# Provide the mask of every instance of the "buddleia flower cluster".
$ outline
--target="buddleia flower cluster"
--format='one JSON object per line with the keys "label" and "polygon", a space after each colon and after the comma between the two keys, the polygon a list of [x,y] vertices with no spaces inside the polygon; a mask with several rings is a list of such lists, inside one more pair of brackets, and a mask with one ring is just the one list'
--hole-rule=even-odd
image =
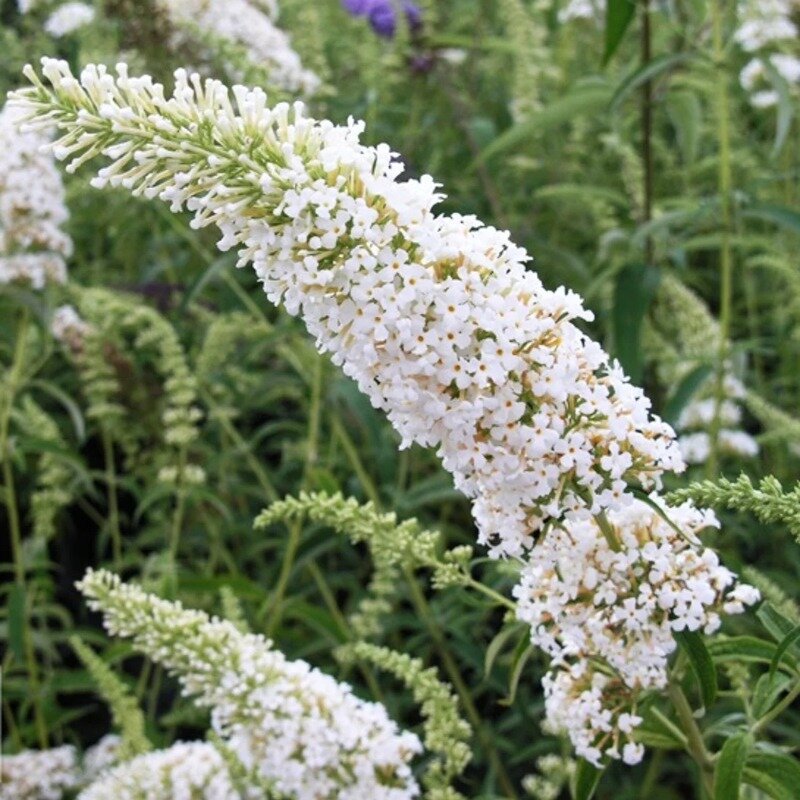
{"label": "buddleia flower cluster", "polygon": [[558,10],[558,19],[560,23],[565,23],[575,19],[586,19],[600,22],[603,20],[606,7],[606,0],[569,0]]}
{"label": "buddleia flower cluster", "polygon": [[724,400],[718,404],[717,399],[708,393],[689,403],[682,411],[676,426],[680,433],[678,442],[685,461],[690,464],[703,464],[709,457],[713,447],[710,432],[717,418],[719,426],[717,433],[717,447],[719,451],[731,455],[744,458],[757,456],[760,446],[751,435],[739,427],[742,420],[742,411],[740,403],[746,394],[744,386],[729,372],[723,379]]}
{"label": "buddleia flower cluster", "polygon": [[176,45],[199,39],[214,44],[228,44],[241,49],[250,63],[266,71],[270,86],[292,93],[306,95],[312,94],[320,84],[319,78],[311,71],[303,67],[300,57],[293,48],[288,35],[275,24],[277,9],[276,3],[261,3],[256,0],[157,0],[157,4],[163,11],[174,28],[173,39]]}
{"label": "buddleia flower cluster", "polygon": [[77,0],[73,0],[58,6],[47,19],[44,25],[44,31],[54,38],[62,38],[91,23],[95,17],[95,11],[92,6]]}
{"label": "buddleia flower cluster", "polygon": [[193,697],[197,705],[211,709],[213,731],[242,765],[278,792],[299,800],[341,800],[358,797],[392,800],[417,797],[420,791],[410,769],[410,760],[423,750],[417,736],[399,730],[382,705],[359,700],[348,685],[339,683],[302,661],[289,661],[262,636],[241,632],[236,625],[155,597],[107,572],[90,570],[79,585],[93,610],[102,612],[105,625],[110,634],[131,639],[134,647],[177,676],[186,694]]}
{"label": "buddleia flower cluster", "polygon": [[172,800],[176,798],[207,798],[211,800],[254,800],[265,795],[253,793],[242,794],[233,782],[224,758],[213,744],[206,742],[178,742],[163,750],[143,754],[106,771],[79,795],[79,800],[142,800]]}
{"label": "buddleia flower cluster", "polygon": [[20,110],[7,105],[0,112],[0,285],[12,283],[24,285],[39,291],[48,283],[65,283],[67,275],[65,259],[72,254],[72,240],[62,229],[69,215],[64,202],[64,190],[60,175],[50,154],[42,151],[49,138],[47,130],[20,131]]}
{"label": "buddleia flower cluster", "polygon": [[34,86],[14,95],[38,126],[56,125],[66,132],[53,148],[60,159],[70,159],[70,170],[101,152],[113,162],[95,178],[95,186],[111,184],[194,211],[194,227],[215,225],[222,231],[221,249],[239,248],[239,265],[252,264],[270,299],[303,318],[319,349],[328,353],[390,419],[404,443],[435,447],[459,489],[472,499],[481,542],[491,546],[493,555],[519,555],[534,544],[535,535],[553,520],[583,518],[630,503],[629,483],[657,489],[664,471],[684,468],[671,428],[650,413],[650,401],[576,324],[592,317],[575,294],[561,288],[550,292],[526,266],[529,256],[503,233],[468,216],[434,214],[433,207],[442,197],[431,177],[400,181],[402,167],[386,144],[368,148],[358,141],[364,125],[351,121],[342,127],[308,117],[300,104],[269,107],[261,89],[233,88],[178,71],[172,97],[148,77],[132,78],[120,64],[115,78],[102,67],[88,66],[76,80],[65,63],[45,58],[42,69],[52,88],[27,69]]}
{"label": "buddleia flower cluster", "polygon": [[796,6],[792,0],[741,0],[738,4],[739,25],[734,35],[735,40],[745,52],[753,56],[740,73],[740,84],[750,95],[750,101],[753,106],[761,108],[778,105],[780,95],[770,71],[791,86],[800,85],[800,59],[794,53],[781,51],[797,42],[798,29],[791,16]]}
{"label": "buddleia flower cluster", "polygon": [[[700,510],[687,503],[667,509],[668,519],[646,502],[637,501],[626,509],[609,514],[605,532],[596,520],[572,522],[547,534],[523,569],[515,593],[518,618],[531,625],[531,640],[553,658],[553,669],[544,682],[547,716],[551,726],[567,732],[578,754],[599,765],[601,757],[622,758],[628,763],[637,763],[644,751],[628,737],[642,720],[628,709],[641,692],[668,686],[668,658],[676,647],[674,633],[684,631],[714,633],[721,625],[721,613],[736,614],[760,598],[757,589],[737,582],[734,573],[722,566],[715,552],[700,545],[699,533],[718,524],[713,512]],[[613,689],[631,697],[627,703],[610,705],[603,696]]]}
{"label": "buddleia flower cluster", "polygon": [[67,745],[40,751],[29,750],[13,755],[0,755],[0,800],[61,800],[66,792],[77,787],[80,781],[78,756],[74,747]]}

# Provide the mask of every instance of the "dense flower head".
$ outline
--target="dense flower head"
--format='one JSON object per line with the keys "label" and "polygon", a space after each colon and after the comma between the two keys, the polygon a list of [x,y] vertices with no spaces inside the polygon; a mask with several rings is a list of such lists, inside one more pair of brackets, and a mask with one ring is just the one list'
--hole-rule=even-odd
{"label": "dense flower head", "polygon": [[78,800],[144,800],[175,800],[181,798],[200,800],[254,800],[256,795],[242,794],[232,780],[226,763],[214,745],[204,742],[178,742],[163,750],[140,755],[103,773],[80,794]]}
{"label": "dense flower head", "polygon": [[91,783],[119,762],[121,751],[125,751],[122,738],[116,734],[107,734],[85,751],[83,758],[82,780],[84,784]]}
{"label": "dense flower head", "polygon": [[580,661],[552,670],[543,679],[546,721],[545,728],[550,733],[567,735],[577,754],[599,768],[606,759],[620,760],[630,765],[640,762],[644,755],[644,747],[633,739],[633,733],[643,720],[636,712],[636,696],[617,677],[597,669],[589,661]]}
{"label": "dense flower head", "polygon": [[686,504],[664,510],[669,519],[641,500],[624,509],[608,515],[609,538],[603,534],[596,520],[577,521],[551,531],[531,554],[514,592],[518,603],[517,617],[531,625],[531,640],[546,651],[558,666],[579,659],[602,658],[630,689],[663,688],[667,682],[667,659],[675,647],[674,632],[683,630],[713,633],[720,626],[720,612],[737,613],[758,598],[758,592],[747,585],[736,585],[734,574],[721,564],[715,552],[700,545],[699,534],[703,529],[719,525],[713,513]]}
{"label": "dense flower head", "polygon": [[299,800],[345,800],[367,797],[377,800],[402,800],[420,795],[408,762],[423,749],[416,735],[399,730],[382,705],[359,700],[348,685],[338,682],[302,661],[289,661],[262,636],[243,633],[232,622],[220,620],[153,596],[107,572],[90,570],[78,586],[88,599],[90,608],[103,612],[105,626],[111,634],[132,639],[136,648],[178,676],[184,690],[199,705],[211,709],[213,728],[244,767],[275,786],[276,790]]}
{"label": "dense flower head", "polygon": [[172,98],[147,76],[132,78],[121,64],[116,79],[102,67],[88,66],[76,80],[65,63],[45,58],[42,68],[53,89],[49,89],[28,69],[35,86],[14,95],[39,126],[55,124],[65,132],[54,151],[72,169],[101,152],[113,162],[95,180],[168,201],[174,210],[192,210],[195,228],[214,224],[222,231],[221,249],[239,248],[239,265],[252,264],[269,298],[302,318],[317,342],[389,418],[407,447],[413,443],[436,448],[459,489],[472,498],[481,539],[496,554],[521,554],[553,519],[578,519],[630,503],[629,483],[657,489],[663,471],[684,468],[671,427],[651,416],[649,400],[577,325],[592,318],[576,295],[562,288],[549,292],[526,266],[529,256],[503,233],[470,216],[435,214],[433,208],[442,197],[431,177],[400,181],[403,168],[387,145],[361,145],[362,122],[340,126],[308,117],[301,104],[269,106],[262,90],[226,86],[178,71]]}
{"label": "dense flower head", "polygon": [[752,52],[776,43],[796,38],[799,30],[791,18],[795,0],[739,0],[738,6],[739,25],[733,37],[746,52]]}
{"label": "dense flower head", "polygon": [[64,3],[56,8],[46,21],[44,27],[46,33],[55,38],[60,38],[68,35],[90,23],[94,20],[95,14],[94,8],[86,3],[75,1]]}
{"label": "dense flower head", "polygon": [[746,394],[744,386],[731,373],[724,375],[722,401],[718,403],[716,396],[709,396],[715,389],[713,382],[709,382],[699,398],[689,403],[681,413],[677,423],[677,428],[680,433],[678,443],[684,460],[689,464],[701,464],[707,461],[712,451],[712,433],[716,421],[718,428],[716,432],[716,446],[718,452],[742,458],[755,457],[759,452],[758,442],[747,432],[738,428],[742,420],[742,410],[740,404]]}
{"label": "dense flower head", "polygon": [[7,104],[0,113],[0,284],[19,283],[40,291],[48,283],[65,283],[67,274],[65,260],[72,252],[72,241],[60,228],[68,218],[62,181],[51,155],[41,151],[49,138],[47,131],[20,131],[20,111]]}
{"label": "dense flower head", "polygon": [[0,800],[61,800],[66,792],[77,787],[81,779],[76,750],[71,746],[63,746],[46,750],[37,751],[27,750],[14,755],[0,755]]}
{"label": "dense flower head", "polygon": [[300,57],[293,48],[289,36],[275,24],[274,18],[276,11],[274,3],[265,5],[254,0],[156,0],[175,28],[174,35],[176,44],[180,44],[187,37],[191,40],[196,33],[216,39],[226,41],[243,48],[251,62],[255,65],[266,70],[271,85],[275,88],[306,95],[312,93],[318,88],[320,81],[314,73],[303,67]]}
{"label": "dense flower head", "polygon": [[517,617],[531,626],[531,641],[553,657],[552,670],[543,680],[547,729],[567,734],[577,754],[598,765],[602,759],[621,759],[632,765],[642,759],[644,749],[631,738],[642,719],[636,712],[637,699],[646,691],[664,689],[668,682],[668,660],[676,646],[675,633],[685,631],[713,634],[720,626],[722,613],[737,614],[760,598],[757,589],[737,582],[735,575],[721,564],[715,552],[702,546],[699,536],[704,529],[719,525],[712,511],[697,509],[689,503],[660,509],[656,495],[648,503],[638,500],[627,507],[597,519],[573,521],[550,531],[529,556],[514,592],[517,602]]}

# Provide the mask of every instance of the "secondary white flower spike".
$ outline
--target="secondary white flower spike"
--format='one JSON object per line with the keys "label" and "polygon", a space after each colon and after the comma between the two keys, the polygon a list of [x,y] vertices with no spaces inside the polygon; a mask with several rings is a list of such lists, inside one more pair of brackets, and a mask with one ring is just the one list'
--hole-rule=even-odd
{"label": "secondary white flower spike", "polygon": [[42,148],[50,139],[47,131],[20,131],[20,109],[7,105],[0,112],[0,284],[19,283],[40,291],[48,282],[65,283],[67,275],[65,260],[72,252],[72,240],[60,229],[69,216],[64,201],[64,191],[61,177],[50,153],[42,153]]}
{"label": "secondary white flower spike", "polygon": [[276,790],[298,800],[349,800],[354,797],[375,800],[403,800],[419,796],[419,789],[408,764],[423,749],[416,735],[400,731],[381,704],[362,701],[344,684],[300,661],[289,661],[262,636],[242,633],[234,624],[156,597],[106,571],[89,571],[79,585],[91,608],[102,613],[109,634],[132,639],[135,647],[179,677],[186,694],[192,696],[198,705],[212,709],[212,726],[239,760],[262,779],[273,782]]}
{"label": "secondary white flower spike", "polygon": [[112,768],[101,775],[78,795],[78,800],[154,800],[174,800],[179,797],[194,800],[251,800],[255,800],[256,795],[242,794],[235,788],[224,759],[212,744],[204,742],[183,743],[179,742],[164,750],[141,755],[127,762]]}
{"label": "secondary white flower spike", "polygon": [[604,756],[637,763],[644,751],[629,740],[629,735],[642,720],[635,714],[635,698],[644,691],[665,689],[668,682],[668,660],[676,645],[674,633],[684,631],[712,633],[719,629],[721,613],[736,614],[759,599],[759,592],[749,585],[737,584],[735,575],[721,564],[715,552],[702,546],[698,535],[703,529],[719,526],[714,514],[686,504],[665,509],[670,523],[650,505],[638,500],[625,509],[609,514],[605,536],[595,520],[573,522],[550,532],[531,554],[514,591],[517,602],[517,617],[531,626],[531,641],[552,656],[555,669],[544,681],[547,720],[552,729],[567,732],[577,753],[596,763]]}
{"label": "secondary white flower spike", "polygon": [[310,96],[319,86],[320,80],[313,72],[303,67],[300,57],[293,48],[288,35],[274,24],[277,9],[274,4],[265,4],[250,0],[157,0],[158,5],[163,9],[170,21],[177,28],[177,39],[187,36],[191,39],[194,32],[216,39],[225,40],[242,47],[253,64],[266,69],[272,86],[289,92]]}
{"label": "secondary white flower spike", "polygon": [[302,104],[269,106],[262,90],[226,86],[178,71],[172,98],[148,77],[129,78],[125,65],[118,65],[116,79],[102,67],[88,66],[77,80],[64,62],[44,58],[43,71],[53,88],[46,87],[29,67],[25,72],[35,85],[13,95],[38,126],[57,125],[65,134],[54,146],[57,157],[71,160],[68,170],[101,153],[112,161],[95,180],[96,186],[111,184],[194,211],[194,227],[217,225],[222,232],[221,249],[239,248],[239,266],[252,263],[270,300],[301,316],[318,343],[387,415],[407,446],[415,442],[436,448],[459,489],[472,499],[481,542],[491,545],[493,555],[517,555],[533,545],[535,535],[552,519],[581,518],[630,503],[629,484],[657,488],[663,471],[684,468],[670,426],[649,415],[650,402],[575,324],[591,317],[576,295],[562,288],[549,292],[525,265],[530,257],[503,233],[471,217],[434,214],[433,207],[441,198],[432,179],[399,180],[403,168],[387,145],[361,146],[362,122],[338,126],[306,117]]}
{"label": "secondary white flower spike", "polygon": [[63,746],[47,750],[37,751],[24,751],[15,755],[0,755],[0,800],[62,800],[66,792],[77,787],[81,779],[76,750],[71,746]]}
{"label": "secondary white flower spike", "polygon": [[55,38],[60,38],[68,35],[92,22],[95,17],[95,11],[93,7],[83,2],[74,1],[65,3],[57,7],[45,22],[44,27],[46,33]]}

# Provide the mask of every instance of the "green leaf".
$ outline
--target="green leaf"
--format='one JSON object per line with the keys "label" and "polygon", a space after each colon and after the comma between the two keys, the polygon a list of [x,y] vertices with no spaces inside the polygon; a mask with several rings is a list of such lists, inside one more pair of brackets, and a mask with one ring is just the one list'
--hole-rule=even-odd
{"label": "green leaf", "polygon": [[738,800],[741,782],[747,755],[753,744],[752,736],[748,732],[743,732],[728,739],[721,750],[714,774],[714,800]]}
{"label": "green leaf", "polygon": [[[796,626],[793,622],[779,612],[768,602],[763,602],[756,613],[756,617],[760,620],[768,632],[776,641],[780,643],[793,632]],[[789,652],[795,657],[800,656],[800,647],[794,642],[790,642],[788,646]],[[771,662],[775,655],[774,653]]]}
{"label": "green leaf", "polygon": [[27,623],[26,618],[26,598],[25,585],[16,584],[10,589],[7,605],[8,627],[8,640],[10,649],[16,658],[23,662],[25,655],[25,627]]}
{"label": "green leaf", "polygon": [[717,638],[709,643],[707,649],[716,663],[731,661],[743,661],[769,664],[774,656],[776,645],[754,637],[746,636]]}
{"label": "green leaf", "polygon": [[794,113],[794,105],[788,83],[768,59],[762,59],[762,63],[768,76],[778,95],[778,104],[775,140],[771,154],[773,158],[779,154],[787,138]]}
{"label": "green leaf", "polygon": [[712,706],[716,698],[717,690],[717,677],[714,663],[701,635],[695,632],[683,631],[676,633],[676,639],[688,658],[696,677],[704,707],[708,708]]}
{"label": "green leaf", "polygon": [[618,48],[635,14],[635,5],[634,0],[608,0],[606,12],[605,27],[605,45],[603,59],[603,65],[607,64]]}
{"label": "green leaf", "polygon": [[693,164],[697,157],[702,121],[702,111],[699,99],[695,93],[687,90],[670,91],[666,99],[666,110],[675,131],[683,162],[687,165]]}
{"label": "green leaf", "polygon": [[791,208],[785,206],[773,204],[755,204],[748,207],[742,211],[742,216],[746,218],[756,219],[774,224],[779,227],[800,234],[800,213]]}
{"label": "green leaf", "polygon": [[577,763],[575,772],[571,788],[573,800],[589,800],[593,797],[602,775],[603,771],[594,766],[584,759],[579,759]]}
{"label": "green leaf", "polygon": [[608,104],[611,92],[606,83],[594,83],[577,87],[572,91],[508,129],[484,149],[472,165],[472,168],[527,141],[533,136],[561,124],[572,121],[576,118],[587,115],[604,107]]}
{"label": "green leaf", "polygon": [[751,707],[753,717],[759,719],[773,707],[779,697],[794,680],[787,675],[780,673],[776,675],[766,674],[760,676],[753,691]]}
{"label": "green leaf", "polygon": [[743,774],[743,781],[759,789],[775,800],[797,800],[800,783],[800,764],[792,757],[783,753],[775,752],[753,751],[747,760]]}
{"label": "green leaf", "polygon": [[774,677],[775,673],[779,666],[784,656],[788,651],[800,638],[800,625],[798,625],[783,638],[780,642],[770,665],[769,674],[770,678]]}
{"label": "green leaf", "polygon": [[644,361],[641,345],[641,328],[646,313],[656,293],[660,280],[660,271],[652,265],[634,264],[623,269],[616,277],[612,317],[615,354],[633,383],[641,383]]}
{"label": "green leaf", "polygon": [[677,423],[681,413],[700,387],[707,381],[713,371],[713,367],[708,364],[701,364],[686,375],[678,385],[667,402],[663,414],[664,420],[673,425]]}
{"label": "green leaf", "polygon": [[516,658],[512,671],[509,684],[509,695],[499,702],[503,705],[512,705],[515,699],[519,683],[525,667],[528,661],[534,652],[534,645],[528,644],[520,653],[520,648],[528,639],[523,639],[518,646],[515,654]]}
{"label": "green leaf", "polygon": [[487,676],[491,673],[494,663],[501,651],[509,639],[520,631],[520,627],[513,625],[509,625],[501,630],[492,640],[486,650],[484,661],[484,675]]}
{"label": "green leaf", "polygon": [[693,53],[678,53],[676,54],[659,56],[625,76],[616,89],[610,103],[610,112],[613,117],[617,115],[622,104],[630,95],[643,85],[676,66],[693,58]]}

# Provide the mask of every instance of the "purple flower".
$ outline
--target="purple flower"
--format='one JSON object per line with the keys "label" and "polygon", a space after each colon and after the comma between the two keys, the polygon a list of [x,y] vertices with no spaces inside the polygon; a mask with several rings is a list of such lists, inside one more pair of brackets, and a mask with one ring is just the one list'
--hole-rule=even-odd
{"label": "purple flower", "polygon": [[[382,36],[389,38],[393,37],[396,31],[396,10],[397,0],[342,0],[343,7],[352,15],[366,17],[375,32]],[[401,0],[401,6],[411,30],[418,30],[422,23],[422,16],[419,7],[409,0]]]}

